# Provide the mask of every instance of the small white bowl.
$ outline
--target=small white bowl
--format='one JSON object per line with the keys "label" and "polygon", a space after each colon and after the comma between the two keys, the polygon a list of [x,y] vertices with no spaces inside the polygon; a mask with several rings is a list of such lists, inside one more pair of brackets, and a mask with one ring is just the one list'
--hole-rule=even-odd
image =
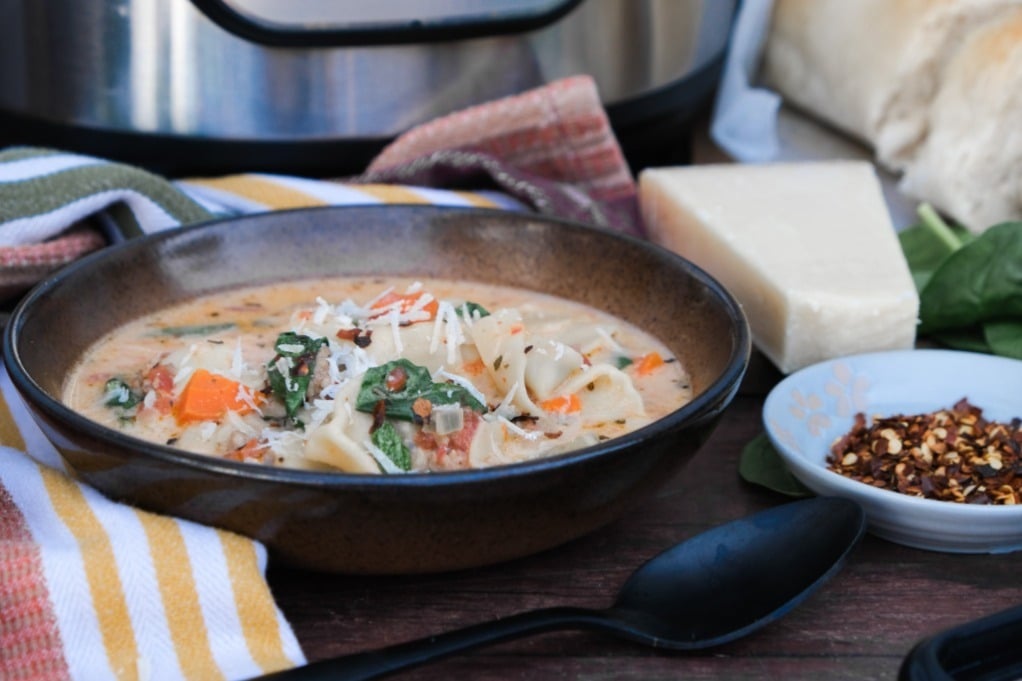
{"label": "small white bowl", "polygon": [[982,354],[947,350],[906,350],[864,354],[826,361],[801,370],[783,379],[768,395],[763,410],[764,425],[771,440],[794,476],[816,494],[846,497],[857,501],[865,510],[870,532],[887,540],[912,547],[954,553],[1005,553],[1022,549],[1022,506],[971,505],[916,497],[873,487],[826,469],[826,459],[833,441],[851,429],[856,412],[863,412],[869,420],[873,415],[919,414],[949,407],[962,398],[982,409],[985,419],[1006,422],[1022,415],[1022,361]]}

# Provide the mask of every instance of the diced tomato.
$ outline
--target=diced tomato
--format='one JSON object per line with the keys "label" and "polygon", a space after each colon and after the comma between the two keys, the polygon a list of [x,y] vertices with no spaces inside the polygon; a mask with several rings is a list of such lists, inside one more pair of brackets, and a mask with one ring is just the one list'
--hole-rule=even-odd
{"label": "diced tomato", "polygon": [[420,430],[419,429],[415,434],[413,439],[416,446],[423,450],[430,451],[435,450],[438,444],[436,434],[430,431]]}
{"label": "diced tomato", "polygon": [[236,461],[242,461],[254,459],[261,459],[264,447],[259,442],[259,438],[252,438],[241,447],[224,455],[224,458]]}
{"label": "diced tomato", "polygon": [[432,456],[435,468],[447,470],[454,470],[468,468],[470,463],[468,457],[472,442],[481,422],[479,414],[469,409],[464,409],[463,427],[459,430],[446,436],[434,436],[434,446],[425,449],[433,451]]}
{"label": "diced tomato", "polygon": [[402,366],[398,365],[386,374],[384,383],[388,391],[393,392],[398,392],[404,389],[408,380],[408,371]]}
{"label": "diced tomato", "polygon": [[470,409],[463,409],[464,414],[463,419],[463,425],[461,429],[449,435],[449,440],[452,446],[467,453],[471,446],[472,441],[480,424],[481,419],[478,413]]}
{"label": "diced tomato", "polygon": [[146,391],[152,391],[155,395],[155,399],[151,403],[152,409],[161,414],[169,414],[173,405],[173,392],[174,384],[172,371],[167,365],[157,364],[145,376],[143,386]]}

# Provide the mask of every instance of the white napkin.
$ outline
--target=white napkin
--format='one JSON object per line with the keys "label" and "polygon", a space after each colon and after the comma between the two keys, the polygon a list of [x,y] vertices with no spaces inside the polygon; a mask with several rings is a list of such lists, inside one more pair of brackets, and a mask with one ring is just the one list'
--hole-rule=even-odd
{"label": "white napkin", "polygon": [[745,0],[736,18],[722,78],[718,91],[711,127],[711,135],[715,142],[733,158],[742,162],[761,162],[779,159],[781,148],[777,133],[777,117],[782,98],[772,90],[755,86],[762,49],[768,28],[774,0]]}

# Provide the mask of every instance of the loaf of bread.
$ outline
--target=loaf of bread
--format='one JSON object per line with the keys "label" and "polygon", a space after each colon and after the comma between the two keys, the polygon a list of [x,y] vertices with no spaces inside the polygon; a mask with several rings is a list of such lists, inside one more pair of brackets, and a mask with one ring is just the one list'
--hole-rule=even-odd
{"label": "loaf of bread", "polygon": [[930,203],[977,233],[1000,221],[1022,218],[1022,133],[1016,132],[1022,111],[1022,0],[776,0],[763,56],[762,75],[765,84],[780,93],[789,104],[872,146],[879,163],[902,176],[901,188],[906,194]]}

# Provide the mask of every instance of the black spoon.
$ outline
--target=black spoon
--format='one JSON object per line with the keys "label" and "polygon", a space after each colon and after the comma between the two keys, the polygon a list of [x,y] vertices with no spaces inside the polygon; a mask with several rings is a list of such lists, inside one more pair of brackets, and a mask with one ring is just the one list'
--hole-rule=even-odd
{"label": "black spoon", "polygon": [[857,503],[841,498],[817,497],[785,504],[723,525],[686,540],[645,563],[624,584],[613,606],[605,610],[559,607],[524,612],[490,622],[380,649],[316,662],[262,677],[276,680],[371,679],[469,649],[552,630],[573,629],[597,630],[656,647],[673,650],[694,650],[718,645],[737,639],[783,616],[836,573],[865,531],[865,515]]}

